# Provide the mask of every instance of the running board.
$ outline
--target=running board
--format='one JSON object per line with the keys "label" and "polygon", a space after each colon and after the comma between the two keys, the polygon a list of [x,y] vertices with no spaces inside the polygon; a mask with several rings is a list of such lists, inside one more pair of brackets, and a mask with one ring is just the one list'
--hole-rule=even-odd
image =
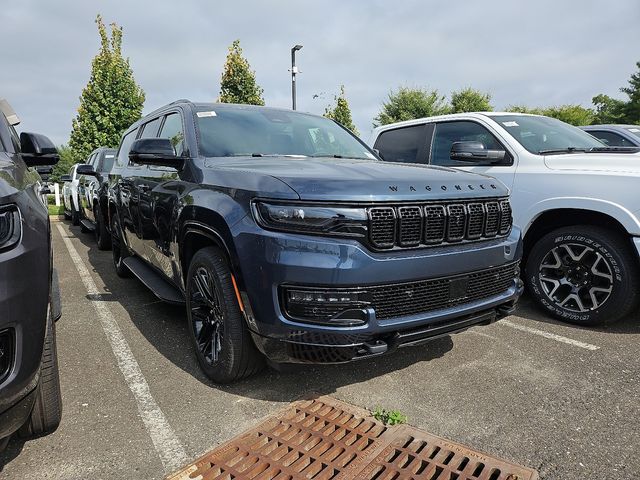
{"label": "running board", "polygon": [[138,257],[133,256],[129,256],[123,259],[123,262],[136,277],[160,299],[168,303],[177,304],[181,305],[185,303],[184,295],[174,286],[167,281],[155,270]]}
{"label": "running board", "polygon": [[86,229],[93,232],[94,230],[95,232],[96,225],[91,222],[85,219],[81,219],[80,222]]}

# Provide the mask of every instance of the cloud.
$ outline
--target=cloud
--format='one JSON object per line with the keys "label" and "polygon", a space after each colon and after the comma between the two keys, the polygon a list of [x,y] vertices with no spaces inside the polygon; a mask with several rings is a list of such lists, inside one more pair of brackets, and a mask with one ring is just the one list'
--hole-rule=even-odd
{"label": "cloud", "polygon": [[217,98],[219,81],[228,46],[238,37],[270,105],[290,107],[290,47],[298,43],[305,46],[298,54],[298,109],[321,114],[344,83],[356,125],[366,137],[373,119],[390,90],[403,85],[437,88],[444,94],[468,86],[491,92],[497,109],[512,104],[545,105],[571,103],[589,105],[592,97],[600,92],[619,97],[619,87],[624,86],[639,59],[634,47],[640,43],[640,3],[634,0],[614,2],[541,0],[527,3],[502,0],[493,2],[353,1],[328,0],[318,3],[295,1],[253,1],[215,2],[194,0],[142,2],[122,1],[23,0],[4,5],[0,14],[3,69],[0,96],[7,98],[22,118],[21,129],[46,133],[57,143],[66,143],[84,84],[88,81],[91,60],[100,46],[93,21],[99,11],[107,23],[114,21],[124,27],[124,50],[147,97],[145,112],[179,98],[207,101]]}

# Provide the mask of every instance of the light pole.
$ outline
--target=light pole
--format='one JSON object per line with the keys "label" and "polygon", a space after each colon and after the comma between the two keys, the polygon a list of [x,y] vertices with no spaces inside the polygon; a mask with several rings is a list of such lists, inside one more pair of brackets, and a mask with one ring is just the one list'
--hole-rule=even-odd
{"label": "light pole", "polygon": [[298,70],[295,63],[295,56],[297,51],[304,47],[301,45],[296,45],[291,48],[291,64],[292,86],[292,109],[296,111],[296,77]]}

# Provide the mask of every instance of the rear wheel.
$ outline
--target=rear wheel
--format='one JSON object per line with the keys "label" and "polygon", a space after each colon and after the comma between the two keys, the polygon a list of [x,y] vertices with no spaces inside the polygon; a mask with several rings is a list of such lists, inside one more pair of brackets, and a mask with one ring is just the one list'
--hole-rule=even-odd
{"label": "rear wheel", "polygon": [[60,423],[62,415],[62,403],[58,369],[56,344],[55,339],[55,324],[49,315],[42,359],[40,377],[34,406],[28,421],[19,430],[20,437],[29,437],[47,434],[56,430]]}
{"label": "rear wheel", "polygon": [[118,215],[114,213],[111,218],[111,238],[112,256],[114,267],[118,276],[124,278],[132,277],[130,271],[123,261],[129,254],[126,246],[122,240],[122,234],[117,216]]}
{"label": "rear wheel", "polygon": [[111,236],[106,226],[106,223],[101,213],[100,209],[97,205],[94,209],[95,227],[94,233],[95,235],[97,245],[100,250],[107,250],[111,248]]}
{"label": "rear wheel", "polygon": [[197,359],[204,373],[216,383],[229,383],[250,376],[262,368],[264,360],[253,343],[238,304],[230,270],[225,257],[217,248],[207,247],[196,252],[189,266],[187,282],[187,311],[191,335]]}
{"label": "rear wheel", "polygon": [[602,325],[615,322],[628,315],[637,303],[639,284],[639,274],[637,260],[631,253],[629,242],[622,235],[606,229],[589,225],[564,227],[551,232],[537,241],[530,252],[526,266],[526,276],[528,285],[536,301],[547,311],[558,319],[572,323],[590,326]]}

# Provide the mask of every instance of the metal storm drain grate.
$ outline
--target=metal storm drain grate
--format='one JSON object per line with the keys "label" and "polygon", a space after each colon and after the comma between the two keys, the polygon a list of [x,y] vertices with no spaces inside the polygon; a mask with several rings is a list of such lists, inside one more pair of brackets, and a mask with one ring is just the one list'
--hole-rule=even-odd
{"label": "metal storm drain grate", "polygon": [[367,411],[344,403],[329,397],[321,397],[316,399],[296,401],[284,410],[269,417],[262,424],[230,440],[171,476],[166,480],[287,480],[302,479],[325,480],[401,480],[406,479],[445,480],[534,480],[539,478],[534,470],[518,466],[475,451],[409,426],[387,427],[369,416]]}

